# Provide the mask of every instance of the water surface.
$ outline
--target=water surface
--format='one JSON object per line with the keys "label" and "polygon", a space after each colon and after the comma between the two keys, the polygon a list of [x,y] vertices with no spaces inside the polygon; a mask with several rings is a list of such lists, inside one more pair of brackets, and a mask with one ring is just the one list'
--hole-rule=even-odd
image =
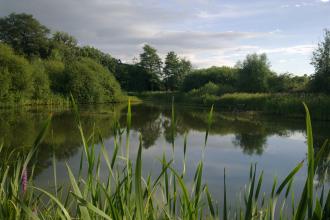
{"label": "water surface", "polygon": [[[203,177],[215,199],[222,200],[223,180],[223,171],[226,167],[228,188],[230,200],[236,202],[236,198],[243,189],[248,180],[251,163],[256,163],[259,171],[264,170],[264,191],[269,192],[275,176],[281,181],[299,162],[306,159],[306,147],[305,121],[301,119],[292,119],[275,116],[263,116],[245,113],[220,113],[215,111],[212,125],[205,152]],[[130,136],[131,150],[131,157],[135,159],[139,142],[139,134],[142,134],[143,148],[143,170],[145,175],[149,173],[156,174],[162,168],[159,160],[164,153],[169,159],[174,156],[174,165],[178,170],[182,171],[184,133],[188,136],[187,159],[187,181],[192,178],[198,163],[202,158],[205,134],[209,109],[176,105],[175,111],[176,121],[175,146],[172,150],[171,139],[171,110],[170,106],[146,103],[132,106],[132,131]],[[51,187],[53,183],[52,153],[56,152],[58,183],[68,185],[68,181],[65,163],[70,164],[74,172],[78,172],[82,148],[81,140],[73,114],[68,110],[40,109],[20,109],[0,110],[0,137],[8,148],[26,152],[33,142],[49,113],[54,113],[49,133],[40,148],[35,180],[36,184],[43,187]],[[126,105],[98,105],[96,106],[80,106],[82,125],[87,136],[94,130],[101,134],[111,155],[113,147],[113,127],[115,121],[119,121],[121,126],[125,128],[126,114]],[[328,122],[314,121],[313,128],[316,151],[323,141],[330,136],[330,126]],[[315,187],[320,188],[324,182],[327,190],[330,182],[326,171],[330,166],[325,160],[315,179]],[[297,175],[294,184],[296,193],[300,191],[306,176],[306,165]],[[120,153],[125,154],[125,135],[123,135]],[[100,147],[96,147],[97,153]]]}

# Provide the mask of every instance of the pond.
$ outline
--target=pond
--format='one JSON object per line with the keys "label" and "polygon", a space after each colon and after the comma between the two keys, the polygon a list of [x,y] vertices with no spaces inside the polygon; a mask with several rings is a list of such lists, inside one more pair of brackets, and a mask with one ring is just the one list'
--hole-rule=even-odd
{"label": "pond", "polygon": [[[250,165],[256,163],[258,171],[264,170],[264,180],[263,191],[270,192],[275,175],[281,182],[286,176],[300,161],[305,160],[307,151],[305,129],[305,121],[301,119],[282,118],[278,116],[265,116],[249,113],[221,113],[214,110],[213,121],[204,153],[203,149],[209,109],[205,108],[175,105],[176,126],[175,133],[175,145],[172,149],[171,138],[171,105],[157,105],[150,103],[132,105],[132,124],[130,138],[131,158],[135,158],[139,144],[139,134],[142,134],[143,156],[143,174],[156,174],[161,168],[160,160],[164,154],[170,159],[174,157],[173,167],[181,171],[183,167],[183,145],[185,133],[187,136],[187,152],[186,159],[187,181],[193,178],[198,162],[204,158],[204,166],[203,179],[208,185],[210,191],[218,201],[222,200],[224,167],[226,169],[229,198],[233,203],[237,202],[237,198],[248,182]],[[76,174],[79,169],[81,155],[83,151],[81,139],[73,113],[69,110],[44,109],[40,107],[32,109],[16,109],[0,110],[0,137],[4,142],[6,147],[20,151],[26,151],[33,142],[50,112],[53,112],[52,124],[48,133],[39,150],[35,178],[35,184],[46,188],[54,186],[53,177],[52,156],[54,151],[57,162],[57,177],[60,184],[69,184],[65,164],[68,163]],[[109,154],[112,154],[113,142],[114,122],[119,120],[120,126],[125,127],[127,106],[123,105],[94,105],[94,106],[80,106],[80,116],[86,137],[94,130],[102,135]],[[330,137],[330,123],[321,121],[313,121],[313,126],[315,149],[317,151],[325,139]],[[319,189],[324,185],[328,189],[330,181],[327,171],[330,165],[325,159],[321,168],[317,172],[315,179],[315,187]],[[306,176],[306,164],[295,177],[294,190],[300,192]],[[125,136],[123,134],[119,154],[125,154]],[[99,152],[99,144],[95,149]]]}

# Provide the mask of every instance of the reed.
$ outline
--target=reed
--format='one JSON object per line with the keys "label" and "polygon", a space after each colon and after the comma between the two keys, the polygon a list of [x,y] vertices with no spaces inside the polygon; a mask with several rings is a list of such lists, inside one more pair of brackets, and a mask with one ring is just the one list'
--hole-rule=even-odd
{"label": "reed", "polygon": [[[186,134],[184,141],[184,150],[183,171],[174,169],[174,155],[170,158],[166,158],[165,153],[160,161],[162,168],[155,177],[142,175],[143,157],[143,151],[141,135],[138,152],[134,162],[129,156],[129,140],[126,143],[126,154],[120,155],[121,142],[119,140],[124,131],[120,128],[119,123],[115,126],[114,148],[111,159],[101,136],[95,128],[91,135],[86,136],[80,122],[78,108],[73,101],[73,108],[76,113],[77,125],[80,132],[83,148],[78,176],[74,175],[71,168],[67,165],[69,187],[58,185],[56,175],[56,160],[53,156],[54,178],[54,191],[42,189],[33,184],[33,173],[35,165],[34,159],[38,153],[38,147],[46,133],[51,121],[51,116],[46,122],[36,139],[32,148],[28,154],[9,154],[8,160],[2,162],[0,169],[0,219],[122,219],[197,219],[243,219],[247,220],[258,219],[315,219],[319,220],[326,219],[330,216],[330,192],[321,191],[321,196],[315,192],[313,185],[314,174],[319,165],[319,161],[330,152],[327,142],[321,147],[315,157],[312,136],[312,129],[311,120],[308,108],[304,104],[306,113],[307,147],[308,156],[306,161],[300,162],[278,185],[276,177],[271,192],[261,193],[263,181],[263,172],[257,172],[257,165],[251,165],[250,174],[247,187],[242,197],[243,204],[238,205],[235,209],[230,208],[230,204],[227,200],[226,170],[224,170],[223,202],[218,201],[210,194],[207,183],[203,182],[203,158],[199,162],[192,180],[192,187],[188,182],[185,169],[186,157],[186,150],[188,142]],[[293,191],[295,175],[307,161],[308,171],[304,189],[297,203]],[[206,129],[204,150],[206,150],[208,133],[212,128],[213,106],[208,117],[208,124]],[[128,105],[126,135],[128,140],[129,138],[132,114],[129,101]],[[174,106],[172,106],[172,130],[176,127]],[[101,171],[107,175],[100,178],[101,168],[101,161],[105,161],[106,169]],[[82,163],[87,162],[87,174],[82,176],[83,170]],[[99,153],[95,150],[97,143],[101,143],[101,149]],[[285,208],[291,208],[292,212],[285,212]],[[0,144],[0,154],[4,148]],[[175,143],[173,136],[172,147]],[[288,201],[290,194],[292,200]]]}

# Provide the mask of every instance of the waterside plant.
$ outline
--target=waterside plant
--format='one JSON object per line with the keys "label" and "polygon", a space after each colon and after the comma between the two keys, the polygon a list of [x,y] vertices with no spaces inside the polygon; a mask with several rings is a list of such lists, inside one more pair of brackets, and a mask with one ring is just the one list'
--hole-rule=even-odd
{"label": "waterside plant", "polygon": [[[162,167],[157,176],[142,175],[143,157],[141,136],[137,155],[135,159],[130,158],[130,145],[129,141],[132,115],[130,101],[128,103],[126,128],[121,127],[117,121],[114,127],[113,149],[111,156],[96,128],[91,134],[86,135],[80,122],[78,108],[72,99],[78,127],[83,147],[78,174],[76,176],[68,164],[67,169],[69,186],[62,186],[57,183],[56,159],[53,155],[53,163],[54,185],[52,189],[45,189],[35,186],[33,177],[38,153],[38,148],[44,137],[51,122],[51,115],[45,123],[28,154],[18,154],[14,152],[5,152],[3,145],[0,146],[0,154],[8,153],[7,159],[0,162],[0,219],[141,219],[224,219],[243,219],[247,220],[256,219],[312,219],[322,220],[329,219],[330,213],[330,192],[326,192],[323,187],[322,192],[316,192],[313,185],[314,175],[322,158],[329,154],[330,149],[326,141],[316,155],[314,151],[311,120],[308,108],[304,105],[306,113],[307,151],[307,161],[302,161],[278,184],[275,177],[271,192],[262,193],[263,172],[258,172],[255,164],[251,165],[249,179],[246,189],[242,197],[243,204],[232,209],[227,199],[226,170],[224,170],[224,186],[222,199],[212,197],[207,184],[203,180],[203,173],[204,155],[198,164],[193,180],[187,180],[185,165],[186,161],[187,135],[185,135],[183,150],[184,157],[182,171],[174,168],[174,158],[166,158],[165,153],[160,161]],[[308,169],[305,185],[301,194],[298,198],[292,189],[294,185],[293,178],[306,162]],[[206,129],[205,141],[201,151],[207,150],[207,138],[212,124],[213,106],[208,116],[208,125]],[[172,105],[171,129],[173,134],[176,128],[176,118],[173,103]],[[125,134],[127,139],[125,146],[121,146],[121,138]],[[174,134],[172,136],[172,148],[175,148]],[[106,165],[105,171],[101,165],[103,160]],[[83,167],[83,163],[87,163],[87,171]]]}

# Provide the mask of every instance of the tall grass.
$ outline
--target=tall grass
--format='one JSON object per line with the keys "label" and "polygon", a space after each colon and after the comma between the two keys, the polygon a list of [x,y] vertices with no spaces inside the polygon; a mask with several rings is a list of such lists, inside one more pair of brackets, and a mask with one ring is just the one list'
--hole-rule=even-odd
{"label": "tall grass", "polygon": [[[199,162],[192,180],[193,184],[188,184],[185,168],[187,141],[186,135],[184,142],[184,163],[182,172],[173,167],[174,158],[168,158],[164,155],[160,162],[162,168],[155,177],[143,176],[142,172],[143,160],[143,149],[141,136],[137,155],[134,161],[129,156],[130,145],[129,136],[132,116],[130,102],[128,104],[126,134],[126,154],[120,155],[120,137],[124,132],[119,126],[115,126],[114,149],[111,156],[96,128],[90,135],[86,136],[80,122],[78,109],[73,101],[73,108],[76,113],[77,125],[81,135],[83,150],[78,175],[74,175],[71,168],[67,164],[69,187],[58,185],[56,175],[56,160],[53,156],[54,176],[54,190],[47,190],[37,187],[33,183],[33,173],[39,145],[46,133],[50,123],[51,119],[47,121],[37,138],[31,151],[26,155],[19,155],[9,154],[8,159],[1,162],[0,173],[0,219],[138,219],[142,220],[147,219],[238,219],[270,219],[315,219],[320,220],[330,218],[330,192],[322,192],[320,196],[314,192],[313,181],[315,172],[322,157],[329,154],[329,148],[326,142],[315,157],[314,154],[311,120],[307,106],[305,104],[306,116],[307,144],[308,159],[307,157],[308,172],[304,189],[298,198],[297,203],[292,189],[294,184],[294,177],[306,161],[301,161],[278,185],[275,177],[271,193],[261,193],[263,181],[263,172],[258,172],[256,165],[251,165],[248,186],[242,196],[243,204],[231,209],[227,198],[226,169],[224,173],[223,202],[216,202],[221,198],[213,198],[209,191],[207,183],[203,182],[203,159]],[[208,118],[208,126],[206,130],[204,151],[212,122],[213,108],[211,108]],[[87,175],[82,175],[84,170],[82,164],[85,160],[87,164]],[[105,162],[106,166],[101,179],[101,161]],[[101,151],[97,154],[96,143],[101,143]],[[175,120],[174,105],[172,111],[172,120]],[[285,208],[291,208],[292,212],[285,212]],[[287,200],[291,193],[291,205]],[[173,131],[177,123],[172,122]],[[0,153],[4,149],[1,144]]]}
{"label": "tall grass", "polygon": [[135,94],[143,100],[169,104],[172,96],[175,96],[176,102],[179,103],[183,103],[186,105],[195,105],[208,106],[213,105],[217,110],[226,111],[257,111],[271,114],[288,116],[293,117],[304,117],[305,113],[304,106],[300,103],[304,102],[308,105],[314,119],[326,120],[330,120],[330,97],[322,94],[301,94],[279,93],[229,93],[222,95],[216,95],[207,93],[201,94],[195,94],[175,92],[170,93],[160,92],[147,92],[143,93]]}

